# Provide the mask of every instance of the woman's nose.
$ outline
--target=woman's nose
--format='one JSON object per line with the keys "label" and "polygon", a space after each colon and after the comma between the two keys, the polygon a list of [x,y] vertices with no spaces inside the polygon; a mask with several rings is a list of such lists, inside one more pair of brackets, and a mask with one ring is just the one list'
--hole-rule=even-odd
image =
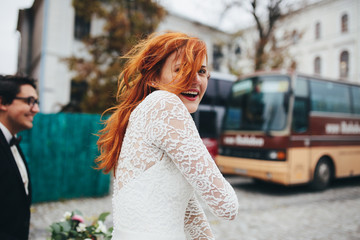
{"label": "woman's nose", "polygon": [[194,81],[194,83],[200,83],[201,81],[199,74],[200,73],[196,73]]}

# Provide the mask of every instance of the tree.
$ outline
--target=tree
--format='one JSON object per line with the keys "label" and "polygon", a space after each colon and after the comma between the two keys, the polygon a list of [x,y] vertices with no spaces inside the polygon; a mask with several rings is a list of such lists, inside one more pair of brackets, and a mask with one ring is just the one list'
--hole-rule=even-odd
{"label": "tree", "polygon": [[270,0],[267,8],[268,12],[267,26],[261,22],[259,17],[256,12],[257,6],[257,0],[252,0],[251,5],[253,8],[252,14],[255,20],[259,36],[259,39],[256,45],[255,58],[255,70],[262,70],[266,61],[266,55],[264,50],[273,35],[273,32],[276,21],[281,17],[281,13],[279,5],[283,0]]}
{"label": "tree", "polygon": [[102,32],[93,36],[87,36],[82,39],[87,56],[81,57],[73,55],[65,60],[70,70],[75,73],[72,81],[79,82],[86,82],[87,88],[82,99],[77,107],[68,106],[64,109],[79,109],[83,112],[100,113],[115,103],[115,95],[117,87],[117,78],[121,70],[124,63],[120,58],[139,40],[155,30],[162,19],[165,15],[165,10],[155,2],[151,0],[94,0],[90,1],[84,0],[73,0],[73,5],[77,16],[88,22],[95,19],[99,22],[104,21]]}
{"label": "tree", "polygon": [[[263,70],[267,68],[273,68],[271,69],[282,67],[285,63],[285,58],[289,58],[287,50],[292,43],[292,33],[285,33],[282,37],[282,39],[276,38],[274,33],[276,28],[276,24],[282,19],[290,14],[292,6],[288,4],[285,8],[284,3],[286,2],[282,0],[268,0],[265,10],[265,14],[259,11],[259,0],[250,0],[250,8],[249,12],[255,21],[258,38],[254,43],[254,52],[253,56],[254,64],[254,71]],[[225,4],[224,13],[230,9],[236,7],[244,7],[244,1],[238,0],[232,0],[227,4]],[[295,68],[296,66],[296,62],[292,61],[290,67]],[[296,33],[298,38],[302,36],[301,32]],[[264,3],[261,0],[260,3]]]}

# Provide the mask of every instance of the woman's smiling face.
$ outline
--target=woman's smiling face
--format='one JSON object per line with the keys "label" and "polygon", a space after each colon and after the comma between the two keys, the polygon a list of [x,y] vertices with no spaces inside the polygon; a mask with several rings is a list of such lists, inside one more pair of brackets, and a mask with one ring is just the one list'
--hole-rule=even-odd
{"label": "woman's smiling face", "polygon": [[[192,80],[192,84],[188,90],[181,93],[178,96],[182,101],[190,113],[194,113],[197,109],[201,100],[202,99],[207,88],[209,74],[208,73],[207,66],[206,57],[204,57],[201,67],[198,71],[195,78]],[[171,83],[176,76],[179,70],[181,63],[181,58],[177,57],[178,52],[174,52],[167,58],[161,70],[160,76],[158,80],[160,84],[167,84]]]}

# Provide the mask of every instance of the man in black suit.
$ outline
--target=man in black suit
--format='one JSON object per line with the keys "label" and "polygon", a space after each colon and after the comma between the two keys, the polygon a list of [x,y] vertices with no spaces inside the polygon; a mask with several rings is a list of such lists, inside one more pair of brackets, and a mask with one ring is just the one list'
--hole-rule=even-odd
{"label": "man in black suit", "polygon": [[30,178],[26,161],[19,146],[16,134],[23,130],[32,128],[34,116],[39,112],[38,97],[34,80],[28,78],[16,76],[4,76],[0,75],[0,190],[1,194],[0,199],[0,240],[23,240],[28,239],[30,219],[31,191]]}

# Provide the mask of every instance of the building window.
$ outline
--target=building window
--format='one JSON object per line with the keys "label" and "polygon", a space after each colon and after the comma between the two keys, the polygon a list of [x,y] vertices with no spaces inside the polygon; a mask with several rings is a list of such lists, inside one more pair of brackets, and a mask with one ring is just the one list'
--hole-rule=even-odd
{"label": "building window", "polygon": [[213,68],[214,70],[219,71],[220,69],[221,64],[223,57],[222,49],[221,45],[215,44],[213,46]]}
{"label": "building window", "polygon": [[236,44],[235,46],[235,50],[234,51],[236,55],[241,55],[242,50],[239,44]]}
{"label": "building window", "polygon": [[348,16],[349,15],[345,14],[343,16],[342,14],[341,21],[341,32],[343,33],[347,33],[348,31]]}
{"label": "building window", "polygon": [[315,26],[315,39],[320,39],[321,37],[321,25],[318,21]]}
{"label": "building window", "polygon": [[320,57],[316,57],[314,61],[314,73],[318,75],[322,74],[321,73],[321,59]]}
{"label": "building window", "polygon": [[84,38],[89,36],[90,32],[90,27],[91,25],[90,20],[85,19],[84,17],[79,15],[76,12],[75,16],[75,20],[74,35],[75,39],[81,40]]}
{"label": "building window", "polygon": [[344,79],[348,78],[349,72],[349,55],[348,51],[342,51],[340,55],[340,78]]}
{"label": "building window", "polygon": [[299,32],[298,34],[297,30],[293,30],[292,35],[292,42],[293,44],[297,44],[299,41],[300,36],[299,38]]}
{"label": "building window", "polygon": [[81,103],[85,95],[88,88],[88,86],[87,82],[83,81],[78,82],[80,81],[71,80],[71,84],[70,101],[68,104],[62,107],[61,112],[82,112],[81,105]]}

